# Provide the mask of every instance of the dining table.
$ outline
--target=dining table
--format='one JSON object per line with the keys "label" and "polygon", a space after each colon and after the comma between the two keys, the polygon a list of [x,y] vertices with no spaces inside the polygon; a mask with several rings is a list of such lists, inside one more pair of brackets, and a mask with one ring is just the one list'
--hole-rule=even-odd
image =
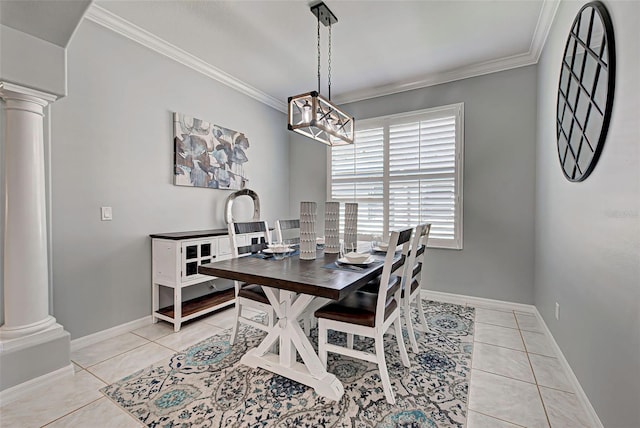
{"label": "dining table", "polygon": [[[301,327],[299,321],[303,315],[311,313],[329,302],[341,300],[381,274],[384,263],[385,254],[371,254],[375,261],[365,266],[345,265],[338,263],[338,254],[326,253],[319,249],[314,260],[302,260],[296,254],[279,260],[259,254],[220,261],[202,265],[198,269],[199,273],[246,283],[261,285],[276,315],[277,320],[257,347],[247,351],[240,360],[241,364],[254,368],[261,368],[311,387],[321,396],[338,401],[344,393],[344,386],[337,377],[326,370],[309,338]],[[393,262],[400,264],[400,254]],[[296,353],[300,356],[301,362],[297,361]]]}

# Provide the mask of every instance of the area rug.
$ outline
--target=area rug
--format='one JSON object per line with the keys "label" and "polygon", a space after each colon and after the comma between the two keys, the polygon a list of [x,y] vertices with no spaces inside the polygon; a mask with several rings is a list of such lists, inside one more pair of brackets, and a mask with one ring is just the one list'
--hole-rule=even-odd
{"label": "area rug", "polygon": [[[396,341],[392,334],[385,335],[385,344],[387,364],[397,405],[389,405],[385,399],[378,369],[375,364],[329,352],[328,371],[336,375],[344,384],[345,393],[339,403],[319,396],[311,388],[262,369],[252,369],[238,362],[247,349],[258,345],[265,333],[242,324],[236,342],[232,347],[228,342],[230,330],[213,336],[171,357],[168,361],[148,367],[102,389],[105,395],[149,427],[417,427],[461,427],[465,425],[473,343],[474,308],[422,300],[428,324],[427,332],[416,332],[421,352],[415,354],[406,340],[412,368],[405,368],[401,363]],[[372,340],[359,338],[353,346],[358,349],[373,348]],[[344,344],[346,337],[337,333],[330,337],[330,342]],[[318,343],[314,334],[311,343]],[[417,311],[411,315],[417,321]]]}

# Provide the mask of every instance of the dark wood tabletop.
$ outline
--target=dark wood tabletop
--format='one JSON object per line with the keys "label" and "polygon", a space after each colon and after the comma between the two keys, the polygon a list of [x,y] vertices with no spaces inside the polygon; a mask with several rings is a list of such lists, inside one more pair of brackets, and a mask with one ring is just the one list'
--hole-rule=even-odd
{"label": "dark wood tabletop", "polygon": [[[372,279],[381,274],[384,263],[377,263],[373,266],[360,271],[345,269],[335,269],[324,267],[335,262],[338,258],[338,254],[326,254],[322,251],[318,251],[316,260],[300,260],[298,256],[288,257],[282,260],[264,259],[253,257],[243,257],[220,261],[200,266],[197,272],[204,274],[292,291],[336,300],[340,300],[364,285]],[[382,261],[385,255],[375,255]]]}

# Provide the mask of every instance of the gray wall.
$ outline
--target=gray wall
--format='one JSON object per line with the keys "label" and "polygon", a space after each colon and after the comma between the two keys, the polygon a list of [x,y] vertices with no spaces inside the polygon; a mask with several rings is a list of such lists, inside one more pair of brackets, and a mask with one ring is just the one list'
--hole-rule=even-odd
{"label": "gray wall", "polygon": [[[535,303],[589,398],[604,426],[624,428],[640,426],[640,131],[640,63],[640,2],[611,2],[606,2],[614,24],[617,59],[617,75],[613,114],[608,136],[599,162],[592,174],[582,183],[570,183],[562,175],[557,155],[555,131],[556,99],[561,60],[565,43],[575,15],[584,2],[561,2],[538,67],[538,112],[535,271]],[[556,320],[554,314],[555,301],[560,304],[560,318]]]}
{"label": "gray wall", "polygon": [[33,36],[0,24],[0,79],[53,94],[62,95],[66,94],[66,72],[65,49]]}
{"label": "gray wall", "polygon": [[[250,140],[248,171],[249,186],[261,196],[262,217],[270,222],[289,213],[289,146],[285,115],[89,21],[83,21],[68,48],[69,95],[52,106],[53,315],[76,338],[149,315],[151,307],[151,251],[149,234],[224,227],[223,214],[224,202],[230,191],[173,186],[172,182],[173,148],[172,112],[177,111],[212,121],[219,125],[244,132]],[[114,219],[110,222],[100,222],[100,206],[112,206]]]}
{"label": "gray wall", "polygon": [[[464,210],[464,247],[461,251],[430,248],[425,280],[426,289],[525,303],[533,303],[534,175],[536,96],[536,68],[531,66],[345,105],[345,110],[359,119],[363,119],[463,102],[465,111]],[[318,149],[301,145],[290,151],[295,170],[302,172],[313,170],[322,176],[313,181],[313,194],[326,193],[326,171],[316,165],[322,158]],[[303,192],[302,188],[292,194],[292,201],[302,198]]]}
{"label": "gray wall", "polygon": [[0,145],[0,325],[4,324],[4,246],[5,242],[4,238],[5,220],[5,203],[6,197],[5,193],[4,160],[5,144],[4,140],[5,124],[4,125],[5,120],[4,101],[0,101],[0,135],[2,139],[2,143]]}
{"label": "gray wall", "polygon": [[290,212],[293,219],[299,217],[300,201],[314,201],[318,202],[316,232],[318,236],[324,235],[324,203],[326,199],[327,179],[327,157],[330,149],[324,144],[291,132],[289,134],[290,142],[289,155],[291,162],[289,166],[290,180]]}

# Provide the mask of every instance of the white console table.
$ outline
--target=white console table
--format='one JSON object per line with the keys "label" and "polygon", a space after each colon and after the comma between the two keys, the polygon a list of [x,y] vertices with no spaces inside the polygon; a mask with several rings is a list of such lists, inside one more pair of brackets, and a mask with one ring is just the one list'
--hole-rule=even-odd
{"label": "white console table", "polygon": [[[211,276],[198,274],[198,266],[212,262],[232,258],[227,228],[209,230],[156,234],[150,235],[152,239],[152,319],[155,324],[158,319],[173,323],[175,332],[179,331],[183,322],[230,305],[235,303],[235,291],[233,287],[224,290],[214,291],[206,295],[186,301],[182,301],[182,289],[194,285],[209,281],[216,278]],[[173,289],[173,305],[162,308],[159,305],[160,286],[168,287]],[[247,240],[256,240],[259,238],[248,236]]]}

